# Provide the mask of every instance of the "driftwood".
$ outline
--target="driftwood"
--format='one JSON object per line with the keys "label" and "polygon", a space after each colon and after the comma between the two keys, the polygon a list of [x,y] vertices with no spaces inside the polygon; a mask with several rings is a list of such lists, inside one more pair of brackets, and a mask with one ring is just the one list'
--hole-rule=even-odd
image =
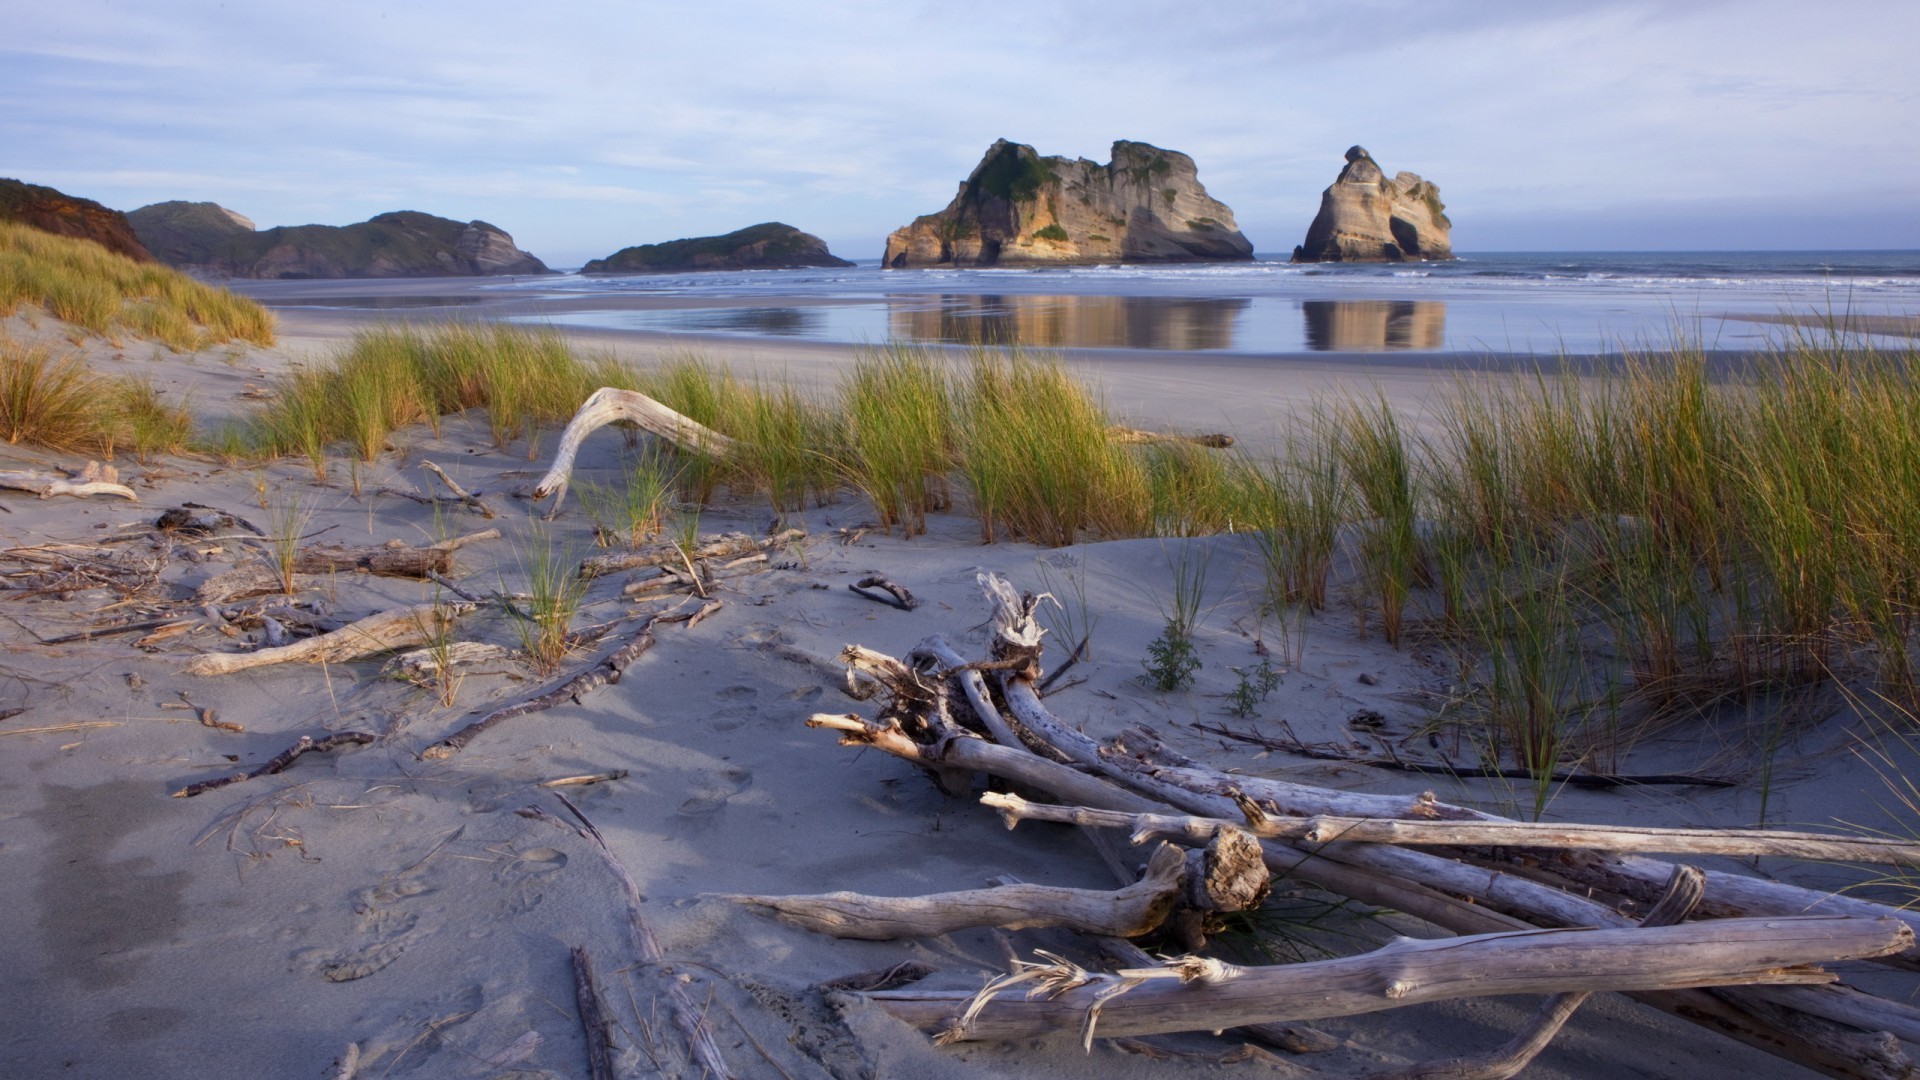
{"label": "driftwood", "polygon": [[605,685],[617,684],[627,668],[654,644],[653,628],[658,624],[684,621],[694,625],[721,606],[721,600],[708,600],[695,605],[691,600],[675,608],[650,615],[620,645],[589,667],[518,702],[496,709],[421,752],[421,760],[435,761],[449,759],[477,737],[507,719],[548,709],[567,701],[579,702],[583,696]]}
{"label": "driftwood", "polygon": [[601,998],[591,959],[584,947],[574,946],[570,951],[574,976],[575,996],[581,1026],[586,1039],[590,1080],[614,1080],[611,1029],[611,1019],[602,1011]]}
{"label": "driftwood", "polygon": [[705,560],[690,564],[688,571],[668,566],[659,567],[657,576],[636,580],[623,587],[622,595],[628,598],[643,598],[683,590],[692,592],[704,598],[707,594],[707,587],[723,581],[765,572],[774,568],[767,554],[761,552],[738,557],[716,567],[709,567]]}
{"label": "driftwood", "polygon": [[1186,443],[1211,448],[1229,448],[1235,444],[1234,436],[1222,433],[1188,434],[1154,432],[1115,425],[1108,429],[1108,436],[1115,441],[1126,444],[1145,444],[1175,442]]}
{"label": "driftwood", "polygon": [[[1243,776],[1224,776],[1176,754],[1139,730],[1103,747],[1049,715],[1030,686],[1039,674],[1037,639],[1030,603],[1000,582],[982,577],[995,613],[992,661],[961,665],[945,646],[930,639],[910,652],[911,666],[870,650],[850,648],[842,659],[861,672],[869,696],[884,690],[888,700],[880,720],[819,714],[808,723],[841,731],[843,743],[873,746],[921,765],[950,787],[955,771],[982,771],[1079,805],[1130,814],[1195,815],[1217,820],[1201,828],[1179,827],[1167,834],[1192,844],[1226,821],[1260,830],[1283,816],[1323,816],[1316,826],[1345,828],[1329,818],[1405,818],[1423,826],[1499,824],[1504,819],[1424,797],[1356,795]],[[1459,840],[1443,849],[1479,858],[1480,866],[1381,842],[1262,840],[1267,866],[1366,903],[1398,909],[1453,933],[1470,935],[1551,926],[1631,927],[1631,919],[1589,895],[1622,895],[1651,905],[1674,873],[1674,865],[1638,855],[1616,856],[1583,848],[1545,862],[1503,863],[1499,860],[1539,847],[1489,832],[1471,846]],[[1905,1076],[1912,1066],[1887,1028],[1920,1035],[1920,1010],[1831,985],[1744,986],[1735,978],[1715,989],[1629,989],[1634,998],[1833,1076],[1871,1078]],[[1801,910],[1903,925],[1909,938],[1915,916],[1880,904],[1722,873],[1707,873],[1701,913],[1719,918],[1797,914]],[[986,708],[976,712],[997,743],[974,737],[939,721],[949,677],[972,701],[976,683]],[[1681,926],[1707,940],[1733,922]],[[1893,940],[1882,960],[1916,955],[1912,947]],[[984,693],[987,676],[998,685],[1005,708]],[[1501,866],[1523,869],[1540,882],[1506,872]],[[1815,835],[1811,843],[1852,841]],[[1712,846],[1718,840],[1697,838],[1684,843]],[[1569,982],[1556,991],[1594,989]],[[1662,874],[1659,888],[1647,887],[1655,872]]]}
{"label": "driftwood", "polygon": [[430,684],[450,671],[487,664],[504,663],[514,655],[512,650],[496,644],[467,641],[457,641],[401,653],[388,662],[383,669],[383,673],[391,673],[419,685]]}
{"label": "driftwood", "polygon": [[1835,977],[1814,965],[1889,954],[1912,946],[1913,933],[1896,919],[1806,918],[1740,919],[1657,928],[1538,930],[1421,941],[1404,939],[1360,957],[1243,969],[1215,962],[1097,975],[1082,971],[1057,973],[1059,991],[1042,1000],[975,999],[966,992],[892,991],[869,995],[886,1012],[951,1041],[1030,1038],[1065,1028],[1083,1031],[1096,1022],[1106,1036],[1217,1029],[1251,1023],[1328,1018],[1466,997],[1582,991],[1645,991],[1712,986],[1830,982]]}
{"label": "driftwood", "polygon": [[[914,610],[920,603],[909,590],[883,577],[875,575],[862,578],[858,583],[848,585],[849,590],[863,597],[907,611]],[[885,594],[868,591],[875,588],[882,590]]]}
{"label": "driftwood", "polygon": [[113,466],[91,461],[82,470],[55,472],[27,470],[0,470],[0,488],[32,492],[42,499],[58,496],[89,497],[95,495],[110,495],[138,502],[138,496],[131,488],[118,483],[118,471]]}
{"label": "driftwood", "polygon": [[[397,540],[381,545],[354,547],[318,545],[301,549],[293,559],[291,569],[297,576],[363,572],[375,575],[427,580],[451,572],[452,553],[471,543],[496,539],[502,534],[496,529],[488,529],[415,548]],[[195,591],[193,602],[222,604],[252,596],[285,591],[287,585],[278,566],[255,564],[218,574],[206,580]],[[311,583],[296,580],[296,586]]]}
{"label": "driftwood", "polygon": [[670,443],[678,449],[708,457],[725,458],[735,453],[735,441],[636,391],[607,387],[595,391],[583,402],[563,431],[549,470],[531,492],[535,501],[551,495],[555,498],[548,518],[557,512],[569,483],[573,462],[585,437],[600,428],[616,422],[632,424]]}
{"label": "driftwood", "polygon": [[278,648],[260,649],[250,653],[208,653],[193,658],[183,670],[193,675],[218,675],[282,663],[337,663],[428,643],[447,633],[457,616],[471,609],[471,605],[460,603],[420,604],[371,615],[334,631]]}
{"label": "driftwood", "polygon": [[195,783],[172,793],[173,798],[186,798],[237,783],[279,773],[292,765],[294,761],[305,753],[331,751],[344,746],[371,744],[377,737],[369,732],[347,731],[329,735],[317,740],[304,735],[290,747],[255,770]]}
{"label": "driftwood", "polygon": [[720,558],[728,558],[776,549],[806,537],[805,530],[791,528],[767,537],[755,538],[739,532],[700,536],[691,550],[685,550],[679,544],[664,543],[624,552],[614,552],[584,559],[575,570],[577,576],[588,579],[626,571]]}
{"label": "driftwood", "polygon": [[449,476],[441,467],[430,461],[423,461],[421,467],[439,479],[448,489],[457,500],[471,510],[488,519],[498,518],[498,512],[489,504],[484,501],[480,492],[469,492]]}
{"label": "driftwood", "polygon": [[1043,820],[1129,830],[1136,844],[1171,835],[1204,841],[1222,828],[1245,827],[1260,837],[1316,843],[1344,842],[1431,846],[1497,846],[1677,854],[1713,854],[1735,856],[1779,856],[1818,861],[1859,862],[1920,867],[1920,843],[1879,838],[1738,829],[1666,828],[1498,821],[1417,821],[1336,817],[1278,818],[1267,816],[1250,823],[1178,815],[1132,814],[1031,803],[1014,794],[988,793],[980,801],[1000,811],[1010,827],[1019,820]]}
{"label": "driftwood", "polygon": [[762,908],[797,926],[838,937],[868,940],[931,937],[973,927],[990,926],[1012,929],[1062,926],[1092,934],[1131,937],[1151,932],[1162,924],[1185,889],[1186,857],[1182,850],[1168,843],[1156,849],[1140,882],[1112,892],[1023,884],[904,898],[881,897],[845,892],[808,896],[722,896],[744,906]]}

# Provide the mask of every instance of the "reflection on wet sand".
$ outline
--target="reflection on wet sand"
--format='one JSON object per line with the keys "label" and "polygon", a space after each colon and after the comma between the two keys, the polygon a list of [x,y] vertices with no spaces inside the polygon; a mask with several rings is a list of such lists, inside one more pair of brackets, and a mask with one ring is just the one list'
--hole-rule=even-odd
{"label": "reflection on wet sand", "polygon": [[1010,346],[1041,348],[1124,348],[1178,350],[1220,350],[1233,348],[1236,319],[1253,303],[1249,298],[1199,299],[1136,296],[898,295],[888,297],[890,335],[896,340],[952,344]]}
{"label": "reflection on wet sand", "polygon": [[1364,351],[1443,348],[1445,335],[1445,303],[1441,301],[1346,301],[1312,300],[1302,302],[1307,349],[1318,351]]}

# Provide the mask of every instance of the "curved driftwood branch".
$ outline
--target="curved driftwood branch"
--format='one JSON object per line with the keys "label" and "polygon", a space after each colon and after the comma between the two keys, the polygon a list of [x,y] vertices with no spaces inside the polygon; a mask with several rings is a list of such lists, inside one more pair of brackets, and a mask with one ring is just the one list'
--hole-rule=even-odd
{"label": "curved driftwood branch", "polygon": [[551,512],[556,511],[565,493],[579,447],[589,434],[613,422],[631,423],[683,450],[711,457],[728,457],[735,451],[735,441],[636,391],[605,387],[589,395],[563,430],[552,464],[532,492],[536,500],[553,494],[555,500]]}
{"label": "curved driftwood branch", "polygon": [[442,602],[437,604],[422,604],[374,614],[334,631],[277,648],[267,648],[248,653],[209,653],[193,658],[183,670],[192,675],[219,675],[281,663],[332,663],[348,661],[380,653],[426,644],[444,635],[458,616],[472,608],[471,604]]}
{"label": "curved driftwood branch", "polygon": [[719,897],[746,906],[762,908],[797,926],[838,937],[871,940],[930,937],[983,925],[1014,929],[1062,926],[1089,933],[1121,937],[1139,936],[1161,926],[1185,888],[1186,855],[1170,843],[1156,849],[1140,882],[1110,892],[1023,883],[905,898],[883,897],[844,892],[807,896],[766,896],[734,895]]}
{"label": "curved driftwood branch", "polygon": [[1883,955],[1912,946],[1913,933],[1896,919],[1804,918],[1726,920],[1659,928],[1525,931],[1423,941],[1402,940],[1369,954],[1325,961],[1230,970],[1207,979],[1151,978],[1133,969],[1116,976],[1064,976],[1068,988],[1043,999],[1019,1000],[997,997],[970,1010],[967,992],[889,991],[868,996],[882,1010],[951,1041],[1031,1038],[1064,1028],[1083,1030],[1093,1015],[1104,1037],[1200,1030],[1358,1014],[1453,998],[1568,991],[1648,991],[1711,986],[1831,982],[1833,975],[1812,965]]}

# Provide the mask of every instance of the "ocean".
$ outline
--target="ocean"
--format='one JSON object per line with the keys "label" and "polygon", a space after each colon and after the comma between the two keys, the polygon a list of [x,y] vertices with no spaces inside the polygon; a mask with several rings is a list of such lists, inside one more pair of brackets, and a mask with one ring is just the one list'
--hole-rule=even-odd
{"label": "ocean", "polygon": [[1851,341],[1883,348],[1911,348],[1915,339],[1861,333],[1850,318],[1920,315],[1920,251],[1688,252],[1478,253],[1446,263],[1293,265],[1282,256],[1259,256],[1253,263],[1050,268],[881,270],[875,260],[847,268],[524,279],[487,288],[552,302],[552,312],[516,315],[522,321],[679,335],[790,339],[856,344],[913,343],[1012,345],[1031,348],[1203,351],[1257,355],[1338,352],[1597,354],[1687,342],[1712,350],[1755,351],[1829,333],[1742,318],[1816,315]]}

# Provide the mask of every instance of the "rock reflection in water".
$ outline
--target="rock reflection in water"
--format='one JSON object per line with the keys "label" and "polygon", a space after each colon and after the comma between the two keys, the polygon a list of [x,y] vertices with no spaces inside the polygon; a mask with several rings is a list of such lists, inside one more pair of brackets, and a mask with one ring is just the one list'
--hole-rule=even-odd
{"label": "rock reflection in water", "polygon": [[1302,302],[1307,349],[1318,351],[1357,351],[1443,348],[1445,336],[1445,303],[1441,301],[1360,301],[1312,300]]}
{"label": "rock reflection in water", "polygon": [[1232,348],[1237,319],[1252,303],[1251,299],[1183,298],[1126,296],[944,295],[935,297],[898,295],[889,297],[889,329],[894,340],[1038,348],[1125,348],[1175,350],[1216,350]]}

